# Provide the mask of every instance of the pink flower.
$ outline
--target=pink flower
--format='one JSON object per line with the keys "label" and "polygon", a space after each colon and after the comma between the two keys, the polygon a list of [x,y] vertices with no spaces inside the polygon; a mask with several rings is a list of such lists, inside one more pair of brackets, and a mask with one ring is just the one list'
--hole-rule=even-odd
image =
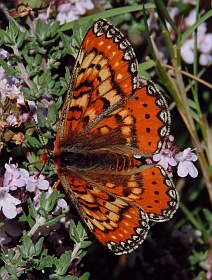
{"label": "pink flower", "polygon": [[21,203],[21,201],[20,200],[15,198],[9,194],[9,187],[0,187],[0,210],[2,210],[3,214],[9,219],[13,219],[17,214],[16,204],[17,205]]}
{"label": "pink flower", "polygon": [[90,10],[94,8],[94,5],[92,1],[90,0],[79,0],[77,1],[73,1],[66,3],[65,3],[58,5],[58,9],[59,13],[57,15],[56,20],[59,20],[61,24],[63,24],[67,22],[73,21],[77,19],[82,15],[86,13],[87,10]]}
{"label": "pink flower", "polygon": [[[35,209],[38,209],[40,206],[40,199],[41,191],[43,190],[48,191],[45,193],[48,193],[49,189],[51,189],[51,187],[49,187],[49,182],[43,178],[46,178],[42,175],[39,175],[38,179],[35,179],[35,175],[31,176],[30,176],[27,181],[26,190],[30,191],[28,192],[33,192],[35,193],[35,197],[33,199],[33,203],[35,207]],[[46,197],[48,195],[46,194],[45,194]]]}
{"label": "pink flower", "polygon": [[198,156],[194,153],[192,152],[191,148],[188,148],[183,151],[184,152],[179,152],[179,153],[175,155],[175,159],[178,163],[179,161],[177,172],[178,176],[182,177],[186,177],[189,174],[192,178],[196,178],[198,175],[198,171],[192,162],[196,161],[198,158]]}
{"label": "pink flower", "polygon": [[36,194],[37,190],[47,190],[49,187],[49,182],[46,180],[45,180],[43,175],[39,175],[38,179],[35,179],[35,175],[31,176],[30,176],[27,181],[26,190],[28,190],[30,192],[35,192]]}
{"label": "pink flower", "polygon": [[6,171],[4,175],[4,179],[3,184],[4,187],[9,187],[10,190],[15,190],[18,188],[24,187],[26,184],[26,178],[29,176],[27,171],[26,170],[21,168],[17,168],[17,165],[13,164],[5,164]]}
{"label": "pink flower", "polygon": [[[203,22],[202,24],[198,26],[197,31],[197,48],[200,53],[199,60],[200,65],[204,66],[210,64],[212,61],[212,54],[211,56],[212,48],[212,33],[206,33],[207,31],[207,27],[206,22]],[[194,50],[195,42],[194,35],[191,35],[191,37],[185,40],[181,48],[181,55],[183,59],[186,63],[191,64],[194,62]],[[188,27],[192,26],[195,23],[196,19],[196,11],[195,9],[190,12],[189,16],[185,18],[185,25]]]}
{"label": "pink flower", "polygon": [[176,166],[177,164],[177,163],[173,157],[173,155],[172,151],[168,149],[165,149],[161,152],[163,153],[154,154],[153,156],[153,160],[163,167],[166,170],[168,170],[169,166]]}

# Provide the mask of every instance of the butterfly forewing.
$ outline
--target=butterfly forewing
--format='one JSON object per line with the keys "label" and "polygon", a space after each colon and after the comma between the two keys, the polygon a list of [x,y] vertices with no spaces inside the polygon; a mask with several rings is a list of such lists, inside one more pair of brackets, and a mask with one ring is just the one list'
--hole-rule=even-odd
{"label": "butterfly forewing", "polygon": [[[164,148],[166,138],[169,134],[170,118],[168,107],[164,98],[153,83],[137,76],[137,62],[133,49],[125,37],[114,27],[105,20],[99,19],[89,29],[84,39],[78,55],[58,126],[54,154],[54,164],[57,170],[59,178],[65,190],[81,217],[100,242],[116,254],[122,254],[131,252],[143,242],[147,235],[149,229],[148,220],[159,221],[165,221],[171,218],[178,207],[178,196],[173,184],[163,167],[145,164],[145,157],[150,157]],[[132,155],[141,155],[141,160],[135,159]]]}
{"label": "butterfly forewing", "polygon": [[137,61],[133,50],[130,44],[120,32],[106,21],[102,19],[94,23],[85,36],[78,56],[75,63],[74,73],[72,79],[64,105],[62,115],[60,122],[60,141],[76,135],[85,133],[106,115],[126,101],[135,94],[138,85],[137,68]]}

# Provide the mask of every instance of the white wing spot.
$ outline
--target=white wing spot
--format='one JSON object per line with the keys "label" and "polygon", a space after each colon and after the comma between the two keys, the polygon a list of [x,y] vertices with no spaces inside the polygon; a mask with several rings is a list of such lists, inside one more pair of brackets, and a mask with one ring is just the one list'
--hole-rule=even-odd
{"label": "white wing spot", "polygon": [[97,44],[100,46],[104,45],[104,41],[102,41]]}
{"label": "white wing spot", "polygon": [[117,76],[117,80],[118,78],[119,80],[123,78],[123,75],[122,74],[118,74]]}

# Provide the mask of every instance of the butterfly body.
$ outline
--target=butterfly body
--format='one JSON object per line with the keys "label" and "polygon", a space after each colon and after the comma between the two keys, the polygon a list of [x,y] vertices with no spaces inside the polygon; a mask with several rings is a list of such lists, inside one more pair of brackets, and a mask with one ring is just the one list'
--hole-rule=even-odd
{"label": "butterfly body", "polygon": [[[76,61],[68,91],[64,103],[60,119],[58,124],[53,159],[60,180],[67,194],[85,223],[103,245],[116,254],[122,254],[131,252],[143,242],[149,230],[149,220],[156,221],[167,221],[172,217],[178,206],[178,196],[173,184],[166,172],[160,165],[147,165],[144,159],[164,149],[166,138],[169,134],[170,124],[170,115],[165,99],[156,88],[153,83],[137,76],[137,61],[133,50],[130,44],[122,34],[105,20],[99,19],[89,29],[84,39]],[[135,159],[134,155],[139,155],[141,159]]]}

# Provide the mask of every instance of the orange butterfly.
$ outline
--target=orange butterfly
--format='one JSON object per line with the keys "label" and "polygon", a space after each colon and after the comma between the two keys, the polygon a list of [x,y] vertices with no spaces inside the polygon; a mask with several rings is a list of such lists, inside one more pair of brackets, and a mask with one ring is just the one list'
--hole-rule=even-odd
{"label": "orange butterfly", "polygon": [[[100,242],[117,255],[129,253],[138,247],[146,238],[149,228],[149,220],[160,222],[169,220],[178,208],[178,196],[173,184],[166,172],[160,165],[145,165],[145,158],[159,152],[164,148],[166,139],[169,134],[170,124],[170,114],[165,99],[151,82],[138,77],[137,60],[131,45],[125,37],[113,26],[103,19],[98,19],[90,28],[85,36],[78,54],[58,125],[53,159],[60,180],[67,194],[85,223]],[[135,159],[133,155],[140,155],[141,159]]]}

